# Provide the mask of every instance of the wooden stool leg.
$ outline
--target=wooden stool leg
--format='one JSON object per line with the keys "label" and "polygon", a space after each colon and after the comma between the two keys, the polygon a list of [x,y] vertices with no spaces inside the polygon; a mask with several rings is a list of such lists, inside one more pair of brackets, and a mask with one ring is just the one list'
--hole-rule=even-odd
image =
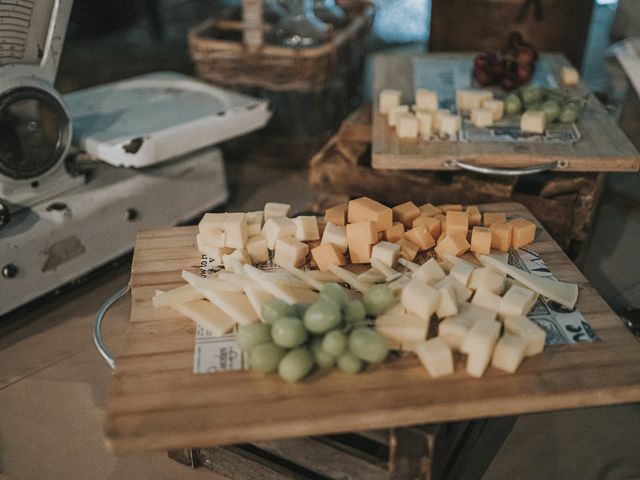
{"label": "wooden stool leg", "polygon": [[169,458],[179,463],[192,468],[197,468],[200,464],[198,453],[197,449],[177,449],[173,450],[169,450],[167,453]]}
{"label": "wooden stool leg", "polygon": [[411,479],[432,480],[432,466],[434,447],[439,426],[434,424],[425,426],[397,428],[391,429],[389,447],[389,476],[390,480]]}

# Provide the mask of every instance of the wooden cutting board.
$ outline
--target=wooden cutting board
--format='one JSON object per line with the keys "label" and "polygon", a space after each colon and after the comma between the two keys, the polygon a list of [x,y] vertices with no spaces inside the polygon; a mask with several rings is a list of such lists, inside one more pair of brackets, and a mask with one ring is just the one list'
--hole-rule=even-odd
{"label": "wooden cutting board", "polygon": [[[180,272],[186,268],[199,269],[199,255],[195,242],[196,226],[140,232],[136,244],[131,273],[132,301],[131,319],[126,340],[119,350],[106,413],[105,431],[108,445],[116,454],[183,447],[196,447],[381,428],[640,401],[640,345],[558,246],[538,224],[539,232],[534,247],[559,279],[580,284],[578,308],[602,340],[598,342],[546,347],[542,355],[527,359],[513,376],[490,367],[482,379],[467,376],[460,358],[455,375],[433,380],[414,356],[389,362],[354,376],[334,370],[314,374],[299,384],[287,384],[276,375],[262,376],[246,371],[196,375],[192,373],[195,329],[193,322],[168,308],[152,308],[151,298],[156,289],[169,289],[183,284]],[[535,221],[531,214],[519,203],[481,205],[482,211],[504,211]]]}
{"label": "wooden cutting board", "polygon": [[[456,170],[451,160],[462,161],[481,166],[502,168],[531,167],[561,160],[563,166],[554,171],[606,172],[613,171],[637,171],[640,167],[640,155],[610,115],[591,92],[582,83],[572,88],[576,95],[587,95],[588,104],[577,123],[582,137],[576,144],[558,144],[535,142],[473,142],[451,141],[425,141],[417,139],[398,139],[393,128],[388,126],[386,116],[378,113],[377,101],[379,92],[386,87],[402,90],[402,103],[413,103],[414,85],[413,56],[381,54],[374,59],[374,92],[372,162],[374,168],[391,169]],[[470,76],[473,53],[448,53],[429,54],[425,57],[468,65]],[[559,79],[562,65],[571,65],[563,54],[543,54],[540,60],[547,63],[550,73]]]}

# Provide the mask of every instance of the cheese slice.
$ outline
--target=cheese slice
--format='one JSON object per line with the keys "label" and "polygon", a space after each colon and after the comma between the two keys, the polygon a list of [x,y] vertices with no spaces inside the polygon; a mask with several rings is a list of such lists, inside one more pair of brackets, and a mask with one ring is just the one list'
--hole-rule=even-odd
{"label": "cheese slice", "polygon": [[331,264],[327,268],[344,282],[348,284],[353,288],[363,293],[367,291],[370,286],[370,284],[360,281],[355,274],[343,268],[336,265]]}
{"label": "cheese slice", "polygon": [[270,294],[261,290],[249,287],[245,287],[244,291],[248,299],[261,321],[263,322],[265,321],[262,315],[262,307],[266,302],[274,297]]}
{"label": "cheese slice", "polygon": [[155,295],[152,299],[152,303],[154,307],[170,306],[202,299],[205,297],[200,292],[191,285],[187,284],[165,292],[157,290]]}
{"label": "cheese slice", "polygon": [[195,301],[173,305],[174,309],[181,313],[211,332],[216,337],[221,336],[230,331],[236,323],[233,319],[216,306],[210,302],[205,300],[195,300]]}
{"label": "cheese slice", "polygon": [[403,274],[396,270],[386,265],[380,261],[372,257],[371,262],[371,266],[385,275],[385,281],[389,282],[393,281],[399,278]]}
{"label": "cheese slice", "polygon": [[207,299],[235,321],[237,323],[241,325],[246,325],[257,322],[259,319],[258,315],[251,304],[247,297],[244,293],[214,291],[203,288],[200,291]]}
{"label": "cheese slice", "polygon": [[242,293],[242,288],[234,283],[213,277],[208,278],[204,278],[183,269],[182,274],[182,278],[195,288],[198,289],[204,288],[215,291]]}
{"label": "cheese slice", "polygon": [[357,278],[360,281],[370,283],[379,283],[384,282],[386,277],[383,273],[378,270],[374,268],[371,268],[358,275]]}

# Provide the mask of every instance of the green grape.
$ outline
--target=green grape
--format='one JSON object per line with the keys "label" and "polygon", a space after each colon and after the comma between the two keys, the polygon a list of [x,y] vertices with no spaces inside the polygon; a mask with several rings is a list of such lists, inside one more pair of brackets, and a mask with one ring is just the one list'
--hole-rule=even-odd
{"label": "green grape", "polygon": [[350,352],[345,352],[338,358],[337,363],[339,368],[343,371],[347,373],[355,374],[359,372],[363,367],[363,363],[357,356]]}
{"label": "green grape", "polygon": [[296,382],[301,380],[311,372],[314,364],[314,359],[308,348],[297,348],[287,353],[280,361],[278,368],[278,372],[281,378],[289,382]]}
{"label": "green grape", "polygon": [[366,317],[366,310],[364,305],[361,301],[357,299],[353,299],[348,301],[344,308],[344,318],[347,323],[361,323],[365,321]]}
{"label": "green grape", "polygon": [[277,320],[273,325],[271,331],[271,335],[275,344],[286,348],[294,348],[299,346],[306,341],[308,337],[308,333],[302,321],[293,317],[284,317]]}
{"label": "green grape", "polygon": [[506,114],[511,115],[518,114],[522,109],[522,101],[518,95],[513,93],[507,95],[504,99],[504,109]]}
{"label": "green grape", "polygon": [[552,100],[548,100],[541,104],[541,109],[545,115],[545,119],[547,124],[551,123],[559,118],[560,112],[560,106],[557,101]]}
{"label": "green grape", "polygon": [[332,301],[320,299],[309,307],[304,316],[304,325],[312,333],[320,334],[335,328],[341,323],[341,315],[340,308]]}
{"label": "green grape", "polygon": [[336,303],[340,308],[347,303],[348,297],[345,288],[336,283],[327,283],[321,288],[320,293],[320,297],[323,298],[328,299]]}
{"label": "green grape", "polygon": [[253,370],[260,373],[268,373],[275,372],[278,368],[280,361],[286,355],[286,350],[270,342],[255,345],[250,352],[250,365]]}
{"label": "green grape", "polygon": [[544,93],[543,89],[538,86],[534,85],[530,85],[522,88],[521,92],[521,96],[525,106],[528,106],[537,103],[541,102],[543,99]]}
{"label": "green grape", "polygon": [[273,324],[278,318],[295,316],[296,312],[294,306],[276,298],[272,298],[264,303],[261,308],[261,314],[263,319],[266,323]]}
{"label": "green grape", "polygon": [[236,338],[236,342],[241,350],[249,352],[253,347],[253,346],[271,341],[271,325],[260,323],[254,323],[248,325],[240,326]]}
{"label": "green grape", "polygon": [[303,319],[305,313],[309,306],[308,304],[294,304],[293,307],[295,311],[295,317],[301,319]]}
{"label": "green grape", "polygon": [[325,352],[322,347],[322,337],[315,337],[311,344],[311,351],[313,355],[315,363],[318,367],[323,368],[329,368],[334,366],[336,361],[335,357],[332,356]]}
{"label": "green grape", "polygon": [[387,285],[378,285],[370,288],[365,292],[362,299],[367,313],[371,315],[379,315],[385,312],[398,301],[397,300],[392,291]]}
{"label": "green grape", "polygon": [[348,340],[345,334],[338,330],[333,330],[326,333],[322,341],[322,349],[328,354],[334,357],[338,357],[342,355],[347,349]]}
{"label": "green grape", "polygon": [[349,339],[349,351],[361,359],[369,363],[382,363],[387,357],[389,351],[386,339],[373,330],[366,328],[359,328],[351,332]]}
{"label": "green grape", "polygon": [[569,103],[562,109],[559,115],[559,121],[563,123],[571,123],[575,122],[578,118],[579,114],[579,108],[573,104]]}

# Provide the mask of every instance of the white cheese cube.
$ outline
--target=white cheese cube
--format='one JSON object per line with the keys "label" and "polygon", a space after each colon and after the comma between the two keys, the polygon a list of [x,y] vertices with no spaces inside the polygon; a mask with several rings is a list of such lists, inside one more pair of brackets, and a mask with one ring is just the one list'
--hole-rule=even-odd
{"label": "white cheese cube", "polygon": [[442,320],[438,325],[438,337],[442,338],[449,346],[452,350],[459,351],[466,336],[470,328],[475,322],[471,321],[468,317],[460,316],[456,315]]}
{"label": "white cheese cube", "polygon": [[313,216],[298,216],[293,219],[296,226],[296,229],[294,237],[300,241],[311,241],[320,239],[317,217]]}
{"label": "white cheese cube", "polygon": [[572,67],[566,66],[562,66],[561,71],[561,75],[562,83],[567,86],[575,85],[579,82],[580,76],[578,70]]}
{"label": "white cheese cube", "polygon": [[248,236],[251,237],[260,234],[263,225],[264,217],[264,211],[255,211],[253,212],[249,212],[245,214],[247,224],[247,228]]}
{"label": "white cheese cube", "polygon": [[524,339],[527,344],[524,354],[526,356],[531,356],[543,352],[546,336],[545,331],[525,316],[520,316],[518,317],[506,317],[504,320],[505,331],[513,334],[519,336]]}
{"label": "white cheese cube", "polygon": [[522,361],[527,344],[525,340],[518,336],[506,332],[498,341],[495,347],[492,360],[492,366],[510,373],[514,373]]}
{"label": "white cheese cube", "polygon": [[467,89],[456,90],[456,106],[459,113],[465,113],[471,111],[472,109],[481,107],[483,101],[488,100],[493,98],[493,94],[489,90]]}
{"label": "white cheese cube", "polygon": [[498,312],[502,316],[506,317],[510,316],[514,317],[519,316],[525,316],[531,309],[537,300],[537,294],[531,290],[517,285],[512,285],[502,298],[500,304]]}
{"label": "white cheese cube", "polygon": [[268,248],[272,250],[275,248],[276,239],[281,237],[294,236],[296,229],[296,225],[290,218],[283,216],[273,217],[266,220],[262,229],[262,234],[267,240]]}
{"label": "white cheese cube", "polygon": [[162,291],[156,290],[154,297],[152,297],[152,304],[155,308],[159,307],[177,305],[177,304],[190,302],[204,298],[202,294],[190,284],[186,284],[181,286],[164,292]]}
{"label": "white cheese cube", "polygon": [[348,250],[348,244],[345,226],[338,226],[330,222],[328,222],[325,227],[322,238],[321,244],[331,243],[339,247],[343,254]]}
{"label": "white cheese cube", "polygon": [[471,296],[473,292],[471,290],[451,276],[446,276],[445,278],[435,283],[434,288],[438,289],[442,288],[445,284],[450,284],[454,287],[458,301],[458,303],[464,302],[468,300]]}
{"label": "white cheese cube", "polygon": [[450,115],[451,113],[449,110],[445,109],[439,109],[432,113],[433,118],[432,123],[432,132],[437,133],[439,133],[441,128],[442,118],[446,115]]}
{"label": "white cheese cube", "polygon": [[261,235],[256,235],[249,238],[247,242],[246,249],[251,259],[251,263],[255,265],[256,264],[267,262],[269,258],[268,246],[267,241],[265,237]]}
{"label": "white cheese cube", "polygon": [[416,111],[415,115],[418,122],[418,132],[421,137],[425,139],[430,139],[433,126],[433,117],[432,113],[421,111]]}
{"label": "white cheese cube", "polygon": [[416,108],[425,110],[430,111],[434,111],[438,109],[438,104],[439,104],[437,92],[424,89],[417,89],[415,95],[415,100]]}
{"label": "white cheese cube", "polygon": [[388,113],[387,120],[388,125],[392,127],[396,127],[400,115],[409,112],[409,105],[399,105],[397,106],[391,107]]}
{"label": "white cheese cube", "polygon": [[389,267],[394,267],[397,263],[399,258],[400,252],[400,245],[392,243],[386,241],[382,241],[373,246],[371,258],[373,260],[377,260],[383,264]]}
{"label": "white cheese cube", "polygon": [[398,304],[382,315],[376,318],[375,324],[375,328],[386,338],[395,342],[417,342],[425,340],[428,332],[429,324],[429,320],[425,320],[411,313],[405,313],[402,305]]}
{"label": "white cheese cube", "polygon": [[498,312],[500,305],[501,297],[484,289],[480,288],[475,291],[473,298],[471,302],[473,304],[493,311]]}
{"label": "white cheese cube", "polygon": [[391,108],[396,106],[400,104],[401,96],[401,91],[394,89],[383,89],[379,95],[379,100],[378,105],[380,113],[384,114],[388,114]]}
{"label": "white cheese cube", "polygon": [[473,324],[479,321],[495,321],[497,317],[497,312],[479,306],[474,304],[464,302],[459,304],[459,312],[456,317],[464,320],[470,322]]}
{"label": "white cheese cube", "polygon": [[449,275],[464,285],[467,286],[471,277],[472,273],[475,269],[475,267],[469,263],[464,261],[459,261],[454,264],[450,270]]}
{"label": "white cheese cube", "polygon": [[487,267],[483,267],[477,268],[472,272],[468,285],[472,290],[482,289],[498,295],[502,294],[504,288],[506,276],[505,275]]}
{"label": "white cheese cube", "polygon": [[492,114],[493,121],[498,121],[502,119],[504,114],[504,103],[502,100],[492,99],[486,99],[482,101],[482,108],[491,110]]}
{"label": "white cheese cube", "polygon": [[477,378],[482,377],[492,357],[494,346],[500,334],[501,324],[495,321],[481,321],[475,323],[470,329],[465,338],[462,345],[461,350],[467,354],[467,358],[466,369],[467,373]]}
{"label": "white cheese cube", "polygon": [[438,290],[441,292],[439,305],[436,311],[437,318],[443,318],[452,316],[458,313],[458,302],[456,293],[454,288],[452,284],[447,284]]}
{"label": "white cheese cube", "polygon": [[225,236],[225,247],[239,249],[241,249],[245,247],[248,236],[247,222],[244,213],[227,213],[224,224]]}
{"label": "white cheese cube", "polygon": [[546,119],[544,112],[540,111],[528,111],[523,113],[521,117],[520,127],[521,131],[525,133],[544,134],[545,130]]}
{"label": "white cheese cube", "polygon": [[413,313],[424,320],[429,320],[438,307],[440,299],[440,292],[432,287],[418,280],[413,279],[403,287],[401,295],[401,302],[408,312]]}
{"label": "white cheese cube", "polygon": [[490,126],[493,124],[493,112],[486,108],[475,108],[471,110],[471,122],[476,126],[482,128]]}
{"label": "white cheese cube", "polygon": [[274,202],[269,202],[265,204],[263,213],[265,223],[269,218],[284,217],[288,217],[291,215],[292,209],[291,205],[287,204],[280,203]]}
{"label": "white cheese cube", "polygon": [[423,264],[416,270],[412,273],[412,278],[419,280],[427,284],[432,285],[446,277],[446,274],[438,263],[434,258],[430,258],[428,261]]}
{"label": "white cheese cube", "polygon": [[238,249],[230,254],[223,255],[223,262],[225,270],[230,272],[239,273],[243,272],[242,265],[251,264],[251,259],[247,252],[243,249]]}
{"label": "white cheese cube", "polygon": [[245,325],[256,322],[259,318],[248,299],[244,293],[217,291],[204,288],[199,289],[204,296],[208,300],[216,306],[240,325]]}
{"label": "white cheese cube", "polygon": [[307,244],[289,237],[281,237],[276,240],[275,247],[275,254],[273,259],[275,263],[282,266],[299,267],[305,264],[309,248]]}
{"label": "white cheese cube", "polygon": [[413,345],[413,349],[418,356],[421,362],[433,378],[436,378],[454,373],[454,368],[453,355],[451,350],[445,341],[436,337],[425,342]]}
{"label": "white cheese cube", "polygon": [[198,249],[200,252],[206,255],[213,260],[216,265],[222,265],[223,262],[222,257],[224,254],[228,254],[233,252],[232,248],[213,246],[208,243],[207,238],[204,234],[200,233],[196,235],[196,241]]}
{"label": "white cheese cube", "polygon": [[399,138],[416,138],[418,134],[418,121],[416,117],[411,113],[404,113],[399,115],[397,119],[396,133]]}
{"label": "white cheese cube", "polygon": [[227,214],[225,213],[205,213],[201,221],[199,222],[198,229],[200,236],[206,244],[212,247],[225,247],[225,221]]}
{"label": "white cheese cube", "polygon": [[210,331],[214,337],[218,337],[223,335],[231,330],[236,323],[233,319],[216,306],[210,302],[205,300],[197,300],[189,302],[177,304],[173,306],[174,309],[186,316],[204,328]]}
{"label": "white cheese cube", "polygon": [[461,125],[461,116],[449,114],[441,116],[439,133],[442,135],[446,135],[453,139],[456,138]]}

